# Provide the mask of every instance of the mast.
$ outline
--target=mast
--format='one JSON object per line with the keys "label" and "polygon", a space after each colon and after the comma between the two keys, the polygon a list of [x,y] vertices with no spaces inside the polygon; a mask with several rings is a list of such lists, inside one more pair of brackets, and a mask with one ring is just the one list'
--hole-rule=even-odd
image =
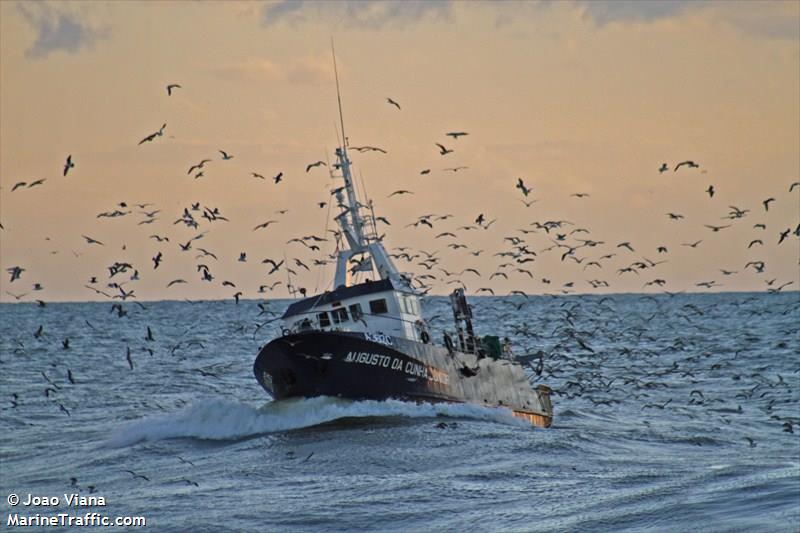
{"label": "mast", "polygon": [[[344,186],[335,190],[337,204],[342,210],[335,218],[341,229],[348,247],[340,250],[337,257],[336,273],[334,280],[334,289],[343,286],[347,286],[352,275],[358,272],[371,272],[374,266],[381,279],[389,279],[399,288],[414,292],[408,280],[399,274],[375,233],[374,215],[371,204],[369,207],[372,214],[372,230],[368,233],[364,231],[367,226],[365,218],[361,214],[361,208],[367,207],[359,201],[354,185],[351,170],[351,164],[347,152],[348,141],[344,131],[343,114],[334,45],[331,38],[331,46],[334,68],[341,133],[342,133],[341,146],[335,149],[337,161],[333,168],[341,171],[341,176],[331,175],[343,178]],[[351,265],[352,257],[367,254],[366,258]]]}

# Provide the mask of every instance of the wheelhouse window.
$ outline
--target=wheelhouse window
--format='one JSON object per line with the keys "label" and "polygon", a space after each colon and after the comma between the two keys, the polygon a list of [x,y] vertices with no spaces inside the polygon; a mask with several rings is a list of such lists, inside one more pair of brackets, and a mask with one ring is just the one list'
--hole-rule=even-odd
{"label": "wheelhouse window", "polygon": [[348,321],[348,317],[347,310],[343,307],[337,308],[331,311],[331,314],[334,324],[337,324]]}
{"label": "wheelhouse window", "polygon": [[360,303],[356,303],[349,306],[350,314],[353,320],[356,321],[362,319],[363,313]]}
{"label": "wheelhouse window", "polygon": [[388,312],[387,303],[385,299],[376,299],[378,300],[373,300],[369,302],[371,314],[383,314]]}
{"label": "wheelhouse window", "polygon": [[318,319],[320,328],[324,328],[330,326],[331,322],[327,312],[322,312],[317,314]]}

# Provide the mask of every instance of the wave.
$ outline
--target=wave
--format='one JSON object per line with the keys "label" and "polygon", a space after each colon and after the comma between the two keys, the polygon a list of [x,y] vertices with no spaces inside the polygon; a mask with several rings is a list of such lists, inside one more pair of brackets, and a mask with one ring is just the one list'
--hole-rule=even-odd
{"label": "wave", "polygon": [[125,447],[144,441],[154,441],[177,438],[192,438],[210,440],[234,440],[266,434],[310,427],[345,418],[384,417],[426,418],[441,416],[485,420],[523,427],[531,427],[528,423],[514,417],[510,410],[503,408],[490,408],[469,404],[444,404],[410,403],[397,400],[375,401],[371,400],[353,401],[327,397],[306,398],[270,402],[260,409],[244,404],[223,399],[204,399],[178,412],[138,420],[123,427],[106,442],[108,447]]}

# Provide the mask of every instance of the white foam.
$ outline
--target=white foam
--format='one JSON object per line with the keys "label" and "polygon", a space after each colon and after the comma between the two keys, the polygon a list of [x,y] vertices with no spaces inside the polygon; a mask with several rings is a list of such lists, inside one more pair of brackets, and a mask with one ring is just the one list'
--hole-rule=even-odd
{"label": "white foam", "polygon": [[193,438],[215,440],[233,440],[262,434],[309,427],[343,418],[354,417],[388,417],[395,416],[413,418],[444,416],[488,420],[525,427],[530,425],[515,417],[508,408],[490,408],[469,404],[415,404],[396,400],[378,401],[351,401],[325,397],[269,402],[261,409],[224,399],[205,399],[175,413],[137,420],[120,429],[106,444],[112,447],[128,446],[143,441],[154,441],[173,438]]}

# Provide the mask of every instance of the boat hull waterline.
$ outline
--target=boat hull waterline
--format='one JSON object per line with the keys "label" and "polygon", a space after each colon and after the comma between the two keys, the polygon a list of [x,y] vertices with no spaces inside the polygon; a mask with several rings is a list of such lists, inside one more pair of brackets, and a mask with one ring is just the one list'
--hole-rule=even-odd
{"label": "boat hull waterline", "polygon": [[401,338],[372,333],[312,331],[285,335],[275,339],[262,348],[254,363],[254,375],[265,390],[277,400],[289,398],[327,396],[358,400],[380,400],[393,399],[421,402],[471,403],[488,407],[503,407],[512,411],[514,415],[540,427],[550,427],[553,415],[549,388],[543,385],[531,389],[527,376],[519,364],[504,359],[496,360]]}

